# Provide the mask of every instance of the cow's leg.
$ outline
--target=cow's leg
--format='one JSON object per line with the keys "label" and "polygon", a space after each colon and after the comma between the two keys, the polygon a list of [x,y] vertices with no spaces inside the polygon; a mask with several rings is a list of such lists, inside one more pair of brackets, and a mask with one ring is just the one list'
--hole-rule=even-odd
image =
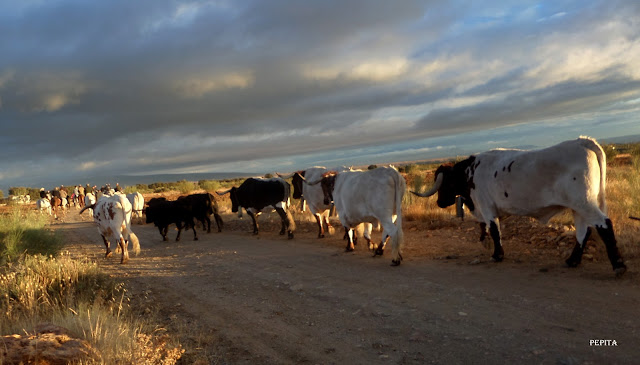
{"label": "cow's leg", "polygon": [[158,226],[159,233],[160,233],[163,238],[163,241],[167,241],[167,236],[168,226],[163,226],[165,227]]}
{"label": "cow's leg", "polygon": [[203,225],[204,228],[204,223],[206,220],[207,225],[206,229],[207,233],[211,233],[211,219],[207,216],[205,216],[204,218]]}
{"label": "cow's leg", "polygon": [[259,227],[257,221],[257,214],[253,211],[254,210],[250,208],[248,209],[247,210],[248,215],[249,214],[252,219],[253,227],[253,235],[258,235],[259,233]]}
{"label": "cow's leg", "polygon": [[180,224],[176,224],[176,228],[178,229],[178,233],[176,237],[176,241],[180,241],[180,237],[182,229],[183,227],[181,222]]}
{"label": "cow's leg", "polygon": [[345,251],[345,252],[349,252],[354,251],[355,238],[356,234],[354,230],[349,228],[345,226],[345,232],[347,239],[347,245]]}
{"label": "cow's leg", "polygon": [[377,255],[383,255],[384,249],[388,241],[391,239],[392,255],[392,266],[399,266],[402,260],[401,249],[400,245],[402,233],[398,227],[394,223],[395,219],[392,218],[390,221],[385,221],[379,222],[383,229],[384,235],[383,239],[376,250],[375,249],[374,257]]}
{"label": "cow's leg", "polygon": [[564,262],[570,267],[577,267],[581,262],[583,252],[587,242],[591,235],[592,231],[582,216],[578,215],[575,211],[573,211],[575,227],[576,227],[576,244],[569,258]]}
{"label": "cow's leg", "polygon": [[214,213],[215,220],[218,228],[218,232],[222,232],[223,222],[221,217],[218,213]]}
{"label": "cow's leg", "polygon": [[364,226],[364,230],[363,235],[366,241],[367,241],[367,245],[369,250],[373,250],[375,249],[375,245],[372,241],[371,236],[373,225],[370,223],[365,223]]}
{"label": "cow's leg", "polygon": [[294,224],[291,214],[283,208],[276,206],[276,212],[280,215],[282,222],[282,227],[280,233],[282,235],[284,235],[286,229],[286,231],[290,240],[294,237],[295,222]]}
{"label": "cow's leg", "polygon": [[[194,235],[194,241],[197,240],[198,240],[196,228],[195,226],[195,222],[193,220],[190,222],[190,226],[193,231]],[[186,231],[189,227],[189,225],[186,225],[185,228]],[[203,224],[204,226],[204,223]]]}
{"label": "cow's leg", "polygon": [[625,273],[626,267],[617,247],[617,243],[614,232],[613,227],[611,220],[608,217],[605,221],[605,225],[603,226],[596,225],[596,229],[598,233],[604,242],[606,247],[608,256],[617,277]]}
{"label": "cow's leg", "polygon": [[323,223],[321,215],[318,213],[317,213],[313,215],[315,218],[319,229],[318,234],[318,238],[323,238],[325,237],[324,232]]}
{"label": "cow's leg", "polygon": [[330,224],[329,219],[329,212],[327,209],[322,215],[323,220],[324,218],[324,223],[326,226],[326,230],[328,234],[333,235],[335,231],[334,227]]}
{"label": "cow's leg", "polygon": [[490,222],[490,227],[489,232],[493,240],[494,244],[494,252],[492,256],[492,259],[497,262],[501,262],[504,257],[504,252],[501,243],[499,224],[499,220],[496,218]]}
{"label": "cow's leg", "polygon": [[126,263],[129,259],[129,257],[127,247],[127,243],[122,236],[119,240],[119,245],[122,251],[122,253],[121,264],[122,264]]}
{"label": "cow's leg", "polygon": [[487,227],[486,223],[482,222],[480,223],[479,224],[480,228],[481,232],[480,231],[480,236],[479,240],[483,243],[487,235],[486,225]]}
{"label": "cow's leg", "polygon": [[104,235],[101,234],[101,236],[105,245],[106,249],[105,258],[111,257],[112,253],[110,249],[110,244],[109,242]]}

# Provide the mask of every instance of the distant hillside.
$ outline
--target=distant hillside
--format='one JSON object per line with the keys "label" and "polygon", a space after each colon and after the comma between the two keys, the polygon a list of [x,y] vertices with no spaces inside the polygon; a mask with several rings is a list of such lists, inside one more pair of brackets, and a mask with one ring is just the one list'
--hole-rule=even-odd
{"label": "distant hillside", "polygon": [[636,134],[636,135],[623,136],[605,139],[601,139],[598,141],[602,144],[618,144],[629,143],[640,142],[640,134]]}

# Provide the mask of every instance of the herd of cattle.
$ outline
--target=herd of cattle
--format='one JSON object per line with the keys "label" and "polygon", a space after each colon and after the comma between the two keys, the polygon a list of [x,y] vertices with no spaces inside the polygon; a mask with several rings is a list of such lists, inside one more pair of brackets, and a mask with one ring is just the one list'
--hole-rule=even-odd
{"label": "herd of cattle", "polygon": [[[434,184],[426,193],[411,192],[422,197],[438,194],[437,205],[442,208],[450,206],[460,199],[481,225],[481,241],[489,234],[494,243],[493,261],[503,261],[504,254],[500,239],[499,218],[509,215],[530,216],[545,222],[561,210],[570,209],[574,217],[577,242],[570,257],[565,261],[569,267],[580,265],[584,247],[590,235],[596,233],[604,243],[615,274],[622,275],[627,269],[618,250],[612,223],[606,214],[605,184],[606,180],[606,158],[601,146],[591,138],[582,137],[543,149],[528,151],[508,149],[499,149],[477,154],[457,163],[444,164],[436,170]],[[230,196],[233,211],[241,216],[243,208],[252,218],[254,235],[260,231],[257,220],[263,209],[269,207],[276,210],[282,221],[281,234],[293,239],[296,225],[289,211],[291,191],[294,199],[304,199],[318,224],[318,237],[324,237],[325,230],[332,230],[328,217],[330,209],[334,206],[345,231],[346,251],[354,250],[355,236],[354,229],[364,222],[364,238],[375,255],[382,255],[388,240],[391,246],[392,266],[401,264],[403,239],[401,203],[406,190],[405,179],[394,167],[383,167],[365,171],[346,168],[331,169],[313,167],[290,175],[267,179],[259,178],[247,178],[241,185],[216,194]],[[193,230],[194,240],[198,239],[194,221],[200,221],[209,233],[212,214],[220,232],[223,226],[216,200],[212,194],[194,194],[171,201],[161,198],[150,199],[145,210],[147,223],[155,223],[163,239],[167,240],[167,228],[173,223],[178,229],[177,241],[182,229]],[[139,193],[127,196],[120,194],[108,194],[97,200],[87,201],[82,211],[92,209],[94,218],[110,256],[109,241],[117,242],[122,252],[122,263],[128,260],[127,242],[132,241],[134,250],[139,251],[138,238],[130,231],[131,214],[142,211],[144,203]],[[382,240],[376,244],[372,243],[371,232],[373,224],[381,224],[383,233]]]}

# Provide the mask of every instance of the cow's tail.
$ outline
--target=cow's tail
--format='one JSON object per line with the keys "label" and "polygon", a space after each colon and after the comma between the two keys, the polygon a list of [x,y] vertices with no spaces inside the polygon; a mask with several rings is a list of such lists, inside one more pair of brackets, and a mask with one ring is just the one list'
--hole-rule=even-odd
{"label": "cow's tail", "polygon": [[283,202],[283,207],[286,214],[286,217],[288,221],[288,227],[289,231],[294,232],[296,229],[296,225],[295,221],[292,216],[290,209],[291,204],[290,201],[291,193],[290,188],[291,188],[289,183],[283,180],[284,191]]}
{"label": "cow's tail", "polygon": [[136,234],[130,231],[129,236],[129,240],[132,244],[132,248],[133,252],[136,256],[140,253],[141,250],[139,240]]}
{"label": "cow's tail", "polygon": [[406,189],[406,183],[404,177],[394,168],[395,196],[395,209],[396,219],[394,223],[397,230],[396,237],[392,237],[395,243],[392,247],[392,256],[394,260],[400,258],[401,260],[401,250],[404,243],[404,235],[402,227],[402,203],[403,199]]}
{"label": "cow's tail", "polygon": [[591,138],[586,137],[582,137],[578,140],[582,141],[582,145],[586,148],[592,151],[596,154],[600,171],[600,188],[598,194],[598,204],[601,211],[605,214],[607,214],[606,197],[606,155],[604,151],[600,145],[597,141]]}

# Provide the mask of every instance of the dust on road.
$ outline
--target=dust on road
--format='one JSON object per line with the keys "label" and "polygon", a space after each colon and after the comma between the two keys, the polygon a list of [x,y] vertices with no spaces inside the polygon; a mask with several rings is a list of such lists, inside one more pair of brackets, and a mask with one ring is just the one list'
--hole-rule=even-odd
{"label": "dust on road", "polygon": [[[166,321],[168,328],[181,332],[181,341],[189,344],[192,358],[206,357],[210,363],[250,364],[410,364],[440,363],[633,364],[640,358],[640,303],[639,276],[632,264],[624,278],[616,279],[607,264],[587,262],[577,269],[565,269],[560,258],[547,260],[509,259],[509,248],[505,248],[506,262],[496,264],[486,260],[489,255],[481,249],[466,255],[458,253],[440,261],[408,246],[401,267],[390,267],[390,256],[373,258],[361,244],[354,253],[344,253],[341,233],[319,241],[312,229],[300,229],[294,240],[288,240],[263,223],[259,237],[250,235],[248,222],[234,223],[228,215],[224,217],[229,224],[223,233],[201,234],[199,242],[184,234],[181,242],[163,242],[154,226],[133,224],[132,228],[141,241],[142,253],[124,265],[119,265],[119,256],[105,259],[102,241],[89,217],[79,217],[73,211],[53,227],[67,236],[69,252],[95,259],[105,271],[127,283],[141,317],[153,312]],[[409,242],[427,241],[451,245],[459,240],[458,235],[471,235],[469,227],[427,232],[405,228]],[[593,339],[615,340],[618,346],[589,346]]]}

